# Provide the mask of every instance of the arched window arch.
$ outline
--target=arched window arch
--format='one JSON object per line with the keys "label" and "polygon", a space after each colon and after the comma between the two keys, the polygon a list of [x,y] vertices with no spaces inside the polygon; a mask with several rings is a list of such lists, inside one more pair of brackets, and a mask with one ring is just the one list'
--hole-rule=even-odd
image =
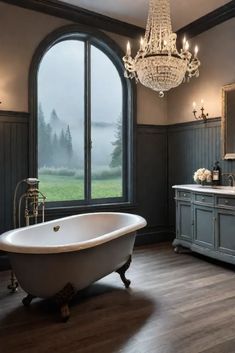
{"label": "arched window arch", "polygon": [[30,106],[31,116],[30,135],[31,139],[30,148],[30,167],[31,175],[37,176],[40,180],[40,190],[46,194],[50,206],[90,205],[114,203],[128,203],[132,201],[133,177],[133,85],[123,77],[122,53],[118,46],[108,37],[99,31],[95,33],[90,29],[83,26],[72,25],[57,30],[48,36],[39,46],[32,61],[30,77]]}

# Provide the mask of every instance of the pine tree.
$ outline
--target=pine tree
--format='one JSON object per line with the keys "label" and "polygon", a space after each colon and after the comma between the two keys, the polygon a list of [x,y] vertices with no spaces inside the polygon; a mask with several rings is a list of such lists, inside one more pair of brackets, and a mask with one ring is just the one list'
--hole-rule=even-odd
{"label": "pine tree", "polygon": [[54,133],[53,138],[53,143],[52,141],[53,146],[53,150],[55,151],[58,150],[58,144],[59,146],[58,138],[56,133]]}
{"label": "pine tree", "polygon": [[111,158],[110,167],[113,168],[118,167],[122,165],[122,120],[120,116],[119,118],[116,125],[116,130],[115,135],[116,139],[112,144],[114,147],[113,151],[111,154]]}
{"label": "pine tree", "polygon": [[53,124],[57,124],[59,120],[58,116],[55,109],[53,109],[51,113],[50,119],[50,123],[53,125]]}
{"label": "pine tree", "polygon": [[64,129],[61,129],[61,131],[59,141],[60,149],[62,149],[64,151],[66,147],[66,143]]}
{"label": "pine tree", "polygon": [[45,166],[50,166],[52,162],[52,149],[51,136],[52,130],[50,124],[46,124],[44,115],[41,103],[40,102],[38,109],[38,164],[39,168]]}
{"label": "pine tree", "polygon": [[70,128],[68,124],[67,127],[65,135],[66,147],[67,154],[69,159],[71,160],[73,153],[72,141],[72,137],[70,132]]}

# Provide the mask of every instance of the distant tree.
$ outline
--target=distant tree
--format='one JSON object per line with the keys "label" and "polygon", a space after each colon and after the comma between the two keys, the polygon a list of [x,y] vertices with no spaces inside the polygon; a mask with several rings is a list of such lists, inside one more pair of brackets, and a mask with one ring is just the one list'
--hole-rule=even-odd
{"label": "distant tree", "polygon": [[55,109],[53,109],[51,113],[50,120],[51,125],[53,126],[53,124],[57,124],[60,120],[57,114]]}
{"label": "distant tree", "polygon": [[66,146],[66,141],[65,136],[64,129],[61,129],[61,131],[59,141],[59,145],[61,150],[65,150]]}
{"label": "distant tree", "polygon": [[62,128],[58,139],[57,158],[55,158],[59,161],[60,165],[60,166],[67,167],[71,167],[72,159],[73,161],[73,153],[72,138],[69,125],[68,124],[65,132],[63,128]]}
{"label": "distant tree", "polygon": [[56,133],[54,133],[52,139],[52,148],[53,162],[53,166],[56,167],[60,166],[58,162],[59,162],[59,142],[58,137]]}
{"label": "distant tree", "polygon": [[44,115],[41,103],[40,102],[38,109],[38,163],[39,167],[47,166],[51,166],[53,156],[52,155],[52,143],[51,138],[52,130],[50,124],[46,124]]}
{"label": "distant tree", "polygon": [[116,130],[115,135],[116,139],[112,144],[114,147],[113,151],[111,154],[111,158],[110,167],[113,168],[118,167],[122,165],[122,120],[120,116],[119,118],[116,125]]}
{"label": "distant tree", "polygon": [[53,149],[54,151],[58,150],[59,144],[58,138],[56,133],[54,133],[53,138],[52,145],[53,143]]}
{"label": "distant tree", "polygon": [[72,137],[70,132],[70,128],[68,124],[67,127],[65,134],[65,144],[66,150],[69,160],[71,160],[73,153],[72,141]]}
{"label": "distant tree", "polygon": [[60,120],[57,114],[55,109],[52,110],[50,118],[50,123],[46,123],[44,114],[41,103],[38,107],[38,162],[39,168],[44,166],[49,167],[71,167],[74,159],[73,157],[73,153],[72,138],[69,124],[65,131],[62,127],[59,136],[57,134],[58,129],[55,129],[56,125],[58,127],[57,123],[61,121]]}

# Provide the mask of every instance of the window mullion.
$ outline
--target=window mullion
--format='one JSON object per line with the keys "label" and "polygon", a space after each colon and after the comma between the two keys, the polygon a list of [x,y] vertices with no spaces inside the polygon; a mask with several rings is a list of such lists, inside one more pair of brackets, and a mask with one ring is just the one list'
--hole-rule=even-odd
{"label": "window mullion", "polygon": [[85,98],[84,96],[85,102],[85,123],[84,121],[85,129],[85,198],[87,202],[90,202],[91,198],[91,105],[90,107],[91,101],[91,87],[90,81],[91,81],[90,58],[90,44],[87,40],[85,43]]}

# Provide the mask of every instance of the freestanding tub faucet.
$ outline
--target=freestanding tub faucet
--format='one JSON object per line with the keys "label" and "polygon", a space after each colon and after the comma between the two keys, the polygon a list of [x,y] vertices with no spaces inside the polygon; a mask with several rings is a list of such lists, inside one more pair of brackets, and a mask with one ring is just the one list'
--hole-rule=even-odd
{"label": "freestanding tub faucet", "polygon": [[[22,202],[25,201],[24,206],[24,211],[25,225],[28,226],[33,222],[29,222],[32,218],[34,224],[38,224],[38,217],[41,216],[41,221],[44,222],[45,216],[45,203],[46,197],[39,189],[39,179],[35,178],[28,178],[22,180],[17,183],[14,193],[13,206],[13,221],[14,229],[22,227],[21,226],[22,206]],[[12,293],[16,292],[18,285],[13,271],[11,271],[10,283],[7,288],[10,289]],[[27,188],[25,192],[18,198],[18,194],[19,188],[22,184],[26,184]],[[39,215],[39,209],[41,205],[41,211]]]}

